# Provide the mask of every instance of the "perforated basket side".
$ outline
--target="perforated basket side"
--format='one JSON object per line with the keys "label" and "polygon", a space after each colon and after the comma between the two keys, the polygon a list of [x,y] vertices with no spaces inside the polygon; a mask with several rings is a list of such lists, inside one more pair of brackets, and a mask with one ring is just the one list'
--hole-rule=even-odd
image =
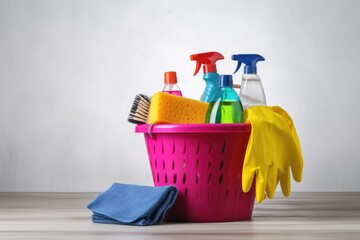
{"label": "perforated basket side", "polygon": [[209,133],[163,133],[153,134],[153,138],[145,133],[145,139],[147,147],[154,184],[156,186],[171,185],[175,185],[179,192],[178,198],[175,204],[170,210],[167,215],[167,220],[178,221],[193,221],[202,222],[225,221],[241,220],[251,218],[254,201],[254,193],[253,189],[248,193],[243,193],[241,187],[241,181],[243,160],[250,131],[243,132]]}

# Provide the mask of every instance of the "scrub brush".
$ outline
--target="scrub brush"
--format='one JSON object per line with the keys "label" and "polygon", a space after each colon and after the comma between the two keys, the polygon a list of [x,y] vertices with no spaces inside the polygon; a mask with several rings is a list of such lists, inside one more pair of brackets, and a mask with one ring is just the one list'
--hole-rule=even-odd
{"label": "scrub brush", "polygon": [[151,100],[149,96],[142,94],[137,94],[135,98],[128,117],[128,121],[132,123],[137,124],[145,123],[147,122],[150,106]]}

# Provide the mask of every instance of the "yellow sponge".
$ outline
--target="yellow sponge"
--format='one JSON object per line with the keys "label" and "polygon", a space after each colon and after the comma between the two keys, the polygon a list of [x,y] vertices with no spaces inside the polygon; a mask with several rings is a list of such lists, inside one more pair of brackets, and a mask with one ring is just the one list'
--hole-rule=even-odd
{"label": "yellow sponge", "polygon": [[151,102],[148,119],[148,124],[160,123],[177,124],[198,124],[205,123],[205,119],[207,111],[209,104],[207,103],[191,99],[170,94],[168,93],[158,92],[151,97]]}

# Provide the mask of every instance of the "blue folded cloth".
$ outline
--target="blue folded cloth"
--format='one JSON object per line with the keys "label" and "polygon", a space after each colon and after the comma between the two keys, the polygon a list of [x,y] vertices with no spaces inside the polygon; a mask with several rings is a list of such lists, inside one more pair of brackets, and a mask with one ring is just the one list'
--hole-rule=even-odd
{"label": "blue folded cloth", "polygon": [[87,207],[89,209],[93,212],[92,221],[96,223],[101,223],[124,224],[141,226],[158,224],[162,221],[166,212],[174,203],[178,194],[176,187],[172,186],[155,187],[134,185],[126,184],[114,183],[108,190],[98,195]]}

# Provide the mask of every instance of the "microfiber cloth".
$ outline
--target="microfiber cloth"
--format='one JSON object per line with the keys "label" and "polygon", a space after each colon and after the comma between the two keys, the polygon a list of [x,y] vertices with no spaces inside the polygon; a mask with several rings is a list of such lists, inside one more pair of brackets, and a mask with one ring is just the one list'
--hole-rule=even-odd
{"label": "microfiber cloth", "polygon": [[87,207],[89,209],[93,212],[92,221],[96,223],[124,224],[141,226],[158,224],[162,221],[166,212],[174,203],[178,193],[175,186],[169,186],[155,187],[134,185],[126,184],[114,183],[110,188],[96,197]]}

